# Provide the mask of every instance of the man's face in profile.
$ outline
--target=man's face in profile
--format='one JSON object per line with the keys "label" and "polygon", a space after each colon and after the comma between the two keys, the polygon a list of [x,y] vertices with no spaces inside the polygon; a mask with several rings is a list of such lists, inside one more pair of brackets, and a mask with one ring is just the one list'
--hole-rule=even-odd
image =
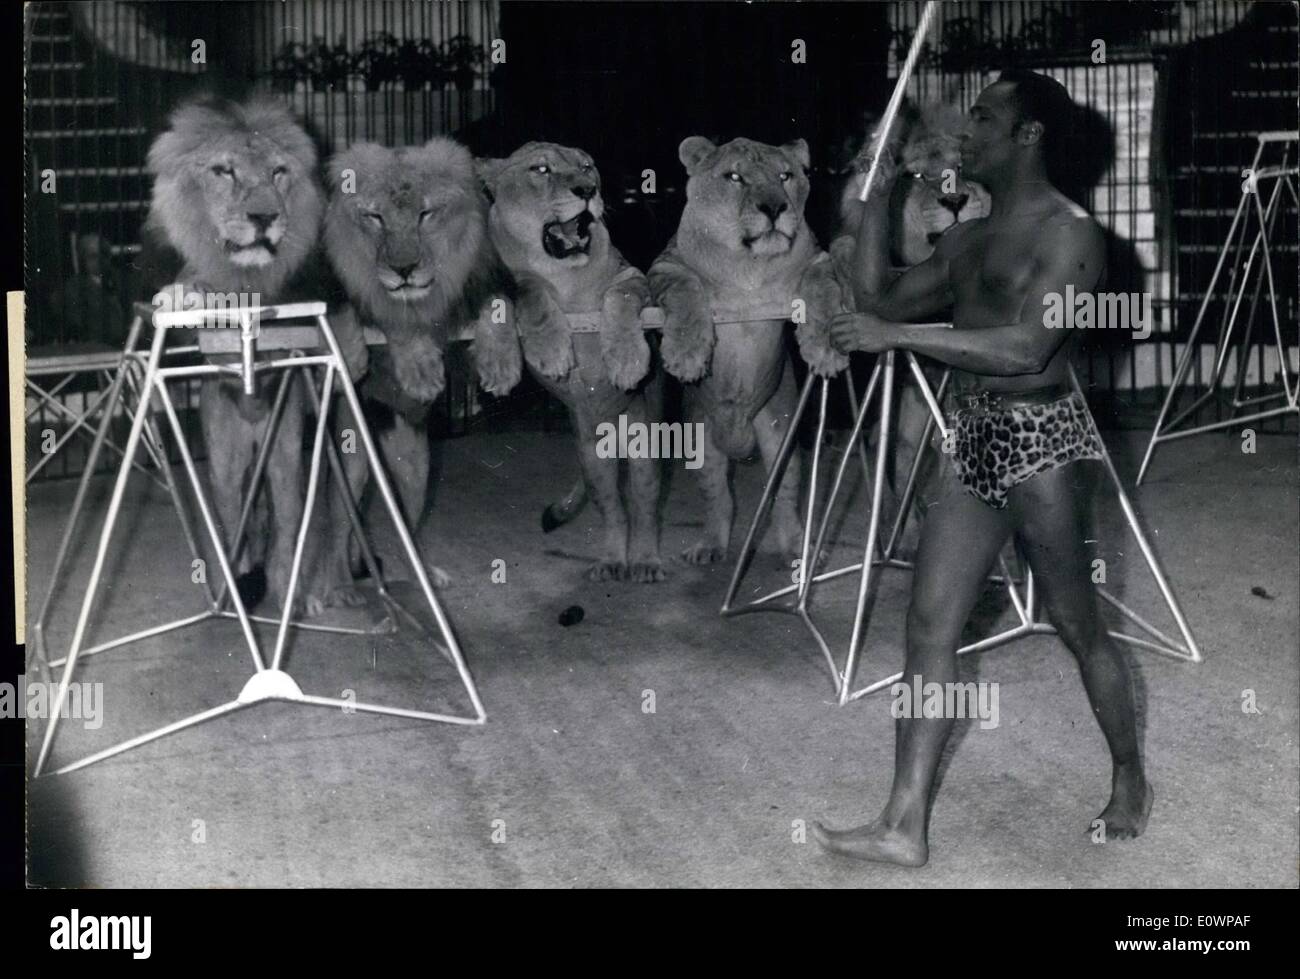
{"label": "man's face in profile", "polygon": [[962,136],[962,175],[967,179],[987,183],[989,178],[1005,171],[1014,159],[1018,145],[1015,140],[1019,109],[1013,97],[1015,86],[1012,82],[998,81],[984,89],[968,113],[967,124]]}

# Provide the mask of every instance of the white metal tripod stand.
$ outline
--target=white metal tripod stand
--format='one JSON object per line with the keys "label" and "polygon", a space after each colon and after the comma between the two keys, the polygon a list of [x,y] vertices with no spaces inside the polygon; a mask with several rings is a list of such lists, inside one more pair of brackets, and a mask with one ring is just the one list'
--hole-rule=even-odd
{"label": "white metal tripod stand", "polygon": [[[237,618],[255,669],[236,699],[169,724],[56,769],[56,773],[70,772],[211,719],[269,700],[275,700],[454,724],[481,725],[487,717],[449,622],[433,590],[367,426],[345,362],[327,318],[325,303],[302,303],[258,308],[152,313],[154,331],[147,359],[136,355],[133,348],[145,316],[137,316],[113,392],[117,398],[124,383],[135,384],[132,372],[139,367],[138,399],[67,657],[47,664],[63,667],[33,774],[42,774],[54,742],[58,724],[78,658],[215,618]],[[325,446],[342,493],[347,489],[327,426],[336,381],[349,406],[373,476],[446,648],[475,711],[472,716],[439,713],[305,694],[283,666],[289,627],[312,628],[290,619],[318,485]],[[303,516],[296,533],[294,556],[280,620],[250,616],[241,601],[231,568],[236,551],[228,555],[200,481],[166,383],[172,379],[234,375],[242,377],[245,391],[252,393],[261,374],[283,375],[235,539],[242,537],[292,370],[310,377],[316,399],[316,423]],[[158,438],[149,423],[150,402],[155,397],[161,403],[188,474],[209,539],[222,570],[223,584],[220,594],[208,587],[209,609],[89,649],[84,648],[86,630],[134,458],[143,436],[163,471],[192,552],[198,550]],[[192,366],[163,366],[164,357],[196,352],[204,355],[241,353],[239,365],[205,363]],[[226,322],[227,329],[201,329],[198,345],[166,348],[168,332],[177,328],[210,326],[215,319]],[[50,594],[57,582],[94,460],[89,461],[57,559]],[[279,624],[269,667],[252,627],[253,621]],[[383,586],[350,497],[348,501],[349,516],[375,580]],[[43,630],[49,595],[38,617],[39,657],[44,669]],[[110,404],[95,440],[98,448],[113,414]],[[289,351],[271,360],[256,360],[257,351]],[[324,378],[317,386],[312,371],[322,368]],[[304,353],[324,346],[324,353]],[[298,322],[300,326],[265,325]]]}
{"label": "white metal tripod stand", "polygon": [[[1241,197],[1155,425],[1136,480],[1140,485],[1157,446],[1161,443],[1288,414],[1300,414],[1300,378],[1291,364],[1291,347],[1300,343],[1300,330],[1295,322],[1284,322],[1279,313],[1270,242],[1279,212],[1287,205],[1300,209],[1300,195],[1297,191],[1298,166],[1292,154],[1300,137],[1296,131],[1260,132],[1247,179],[1243,183]],[[1229,255],[1234,255],[1215,353],[1213,372],[1207,390],[1173,418],[1168,418],[1198,352],[1196,341]],[[1255,315],[1265,282],[1281,390],[1248,398],[1241,397],[1251,350],[1255,342]],[[1180,427],[1208,401],[1221,396],[1220,387],[1235,342],[1237,375],[1228,408],[1231,417],[1206,424]],[[1243,300],[1261,255],[1248,314],[1240,337],[1235,339]],[[1268,147],[1281,146],[1281,160],[1276,166],[1260,166]],[[1265,187],[1271,187],[1266,204],[1261,201]],[[1254,227],[1248,253],[1245,241]],[[1258,409],[1244,415],[1237,412],[1254,407]]]}
{"label": "white metal tripod stand", "polygon": [[[888,351],[876,361],[821,514],[814,545],[812,532],[817,510],[817,471],[831,379],[808,375],[795,413],[766,484],[735,567],[721,610],[723,617],[762,611],[795,614],[809,631],[828,665],[840,705],[890,686],[902,676],[901,672],[854,690],[853,684],[867,625],[867,601],[875,567],[910,568],[912,564],[895,556],[900,534],[910,512],[922,461],[935,425],[946,437],[947,427],[938,402],[913,352],[904,351],[912,377],[930,411],[887,544],[882,542],[880,531],[885,472],[891,449],[891,422],[897,351]],[[757,533],[772,503],[795,446],[799,421],[807,407],[813,385],[821,381],[820,410],[804,524],[799,581],[739,606],[733,604],[755,549]],[[854,444],[859,442],[866,414],[878,391],[880,402],[880,436],[876,448],[867,535],[861,562],[817,574],[815,567]],[[1202,658],[1181,610],[1099,434],[1104,465],[1116,490],[1123,513],[1181,634],[1182,644],[1165,634],[1104,589],[1098,588],[1099,595],[1147,634],[1149,639],[1110,630],[1112,638],[1174,658],[1199,663]],[[858,592],[852,632],[842,669],[809,611],[814,585],[858,572]],[[1020,623],[1011,628],[959,649],[958,654],[980,652],[1031,634],[1055,634],[1053,626],[1038,619],[1033,574],[1026,563],[1023,598],[1004,556],[1000,561],[1001,574],[991,579],[1005,585]],[[1082,398],[1083,392],[1071,368],[1071,383]],[[945,370],[939,389],[941,398],[950,374]],[[781,604],[775,600],[794,594],[794,604]]]}

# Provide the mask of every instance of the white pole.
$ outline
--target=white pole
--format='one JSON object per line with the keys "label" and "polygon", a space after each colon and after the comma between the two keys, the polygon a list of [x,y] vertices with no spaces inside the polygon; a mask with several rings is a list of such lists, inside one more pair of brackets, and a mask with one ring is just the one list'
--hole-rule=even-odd
{"label": "white pole", "polygon": [[925,40],[932,19],[938,4],[935,0],[927,0],[918,22],[917,28],[891,97],[887,105],[877,137],[877,146],[859,198],[864,203],[868,198],[889,133],[904,96],[907,85]]}

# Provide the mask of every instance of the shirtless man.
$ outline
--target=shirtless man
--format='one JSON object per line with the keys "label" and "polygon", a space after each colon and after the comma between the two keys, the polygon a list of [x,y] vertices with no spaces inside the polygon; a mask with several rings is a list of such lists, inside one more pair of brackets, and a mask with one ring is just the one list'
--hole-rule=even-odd
{"label": "shirtless man", "polygon": [[[1094,290],[1105,272],[1104,236],[1089,214],[1061,194],[1048,180],[1046,157],[1072,107],[1065,89],[1052,80],[1028,71],[1008,71],[982,92],[972,109],[963,137],[962,174],[983,184],[993,196],[990,216],[955,225],[942,235],[931,259],[888,282],[888,201],[894,174],[884,160],[856,243],[854,287],[861,313],[841,314],[832,325],[833,343],[844,351],[910,350],[954,368],[946,417],[957,438],[922,524],[907,622],[905,680],[956,682],[956,651],[964,625],[1004,544],[1014,534],[1033,571],[1049,618],[1078,662],[1087,696],[1113,757],[1112,795],[1101,815],[1107,840],[1137,837],[1145,827],[1154,797],[1139,756],[1132,680],[1127,660],[1108,637],[1090,579],[1091,557],[1085,544],[1091,492],[1101,454],[1080,399],[1070,388],[1068,366],[1070,330],[1045,328],[1044,296]],[[934,775],[954,721],[950,718],[900,718],[896,725],[895,773],[889,802],[874,823],[837,832],[815,824],[814,835],[826,850],[863,859],[920,867],[928,860],[927,815]],[[952,308],[953,329],[915,329],[906,324],[935,318]]]}

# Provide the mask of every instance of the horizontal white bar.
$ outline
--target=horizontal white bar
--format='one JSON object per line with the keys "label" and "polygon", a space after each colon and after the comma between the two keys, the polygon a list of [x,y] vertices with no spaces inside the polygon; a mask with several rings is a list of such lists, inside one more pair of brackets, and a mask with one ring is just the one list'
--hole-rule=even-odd
{"label": "horizontal white bar", "polygon": [[152,314],[153,325],[157,328],[190,327],[202,327],[212,319],[229,320],[237,324],[242,317],[256,316],[260,321],[312,318],[326,314],[327,306],[322,302],[304,302],[269,306],[225,308],[156,312]]}

